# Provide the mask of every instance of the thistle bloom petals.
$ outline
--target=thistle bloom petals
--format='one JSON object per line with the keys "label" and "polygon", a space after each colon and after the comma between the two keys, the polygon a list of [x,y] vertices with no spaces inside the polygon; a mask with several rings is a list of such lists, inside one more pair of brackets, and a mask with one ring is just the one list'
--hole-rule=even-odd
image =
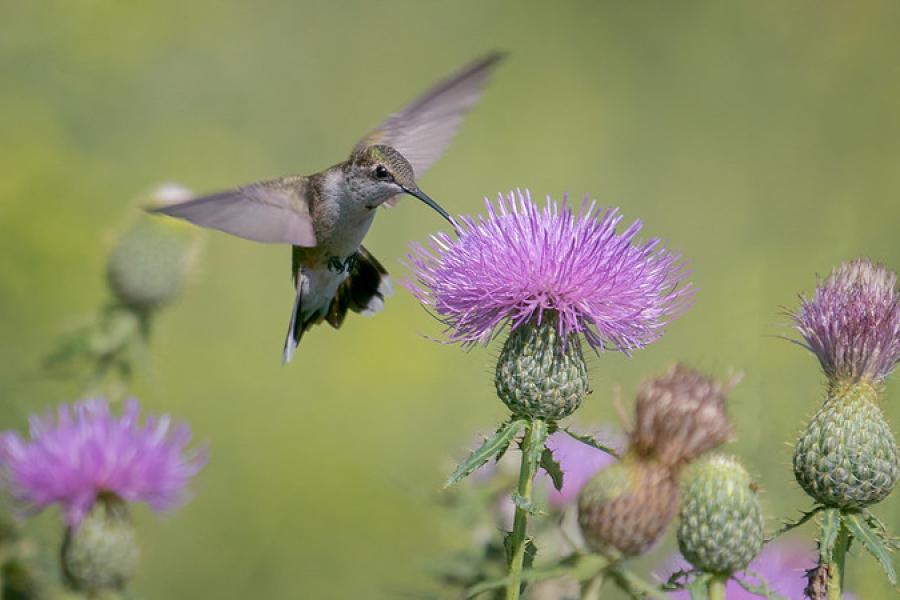
{"label": "thistle bloom petals", "polygon": [[77,525],[90,510],[99,494],[112,494],[126,501],[145,502],[156,511],[169,510],[183,500],[185,487],[205,464],[205,451],[185,450],[192,434],[186,425],[173,426],[168,416],[148,417],[142,426],[139,421],[140,409],[137,400],[128,398],[119,417],[113,416],[105,399],[92,399],[72,405],[60,405],[56,414],[30,418],[30,440],[25,440],[17,432],[5,432],[0,439],[0,470],[5,484],[14,498],[36,512],[53,503],[60,503],[68,525]]}
{"label": "thistle bloom petals", "polygon": [[840,265],[818,286],[813,297],[809,299],[801,296],[801,306],[793,316],[796,328],[803,338],[802,344],[817,356],[827,376],[831,378],[858,380],[865,377],[878,381],[885,379],[900,360],[900,292],[897,288],[897,277],[895,273],[866,259],[858,259]]}
{"label": "thistle bloom petals", "polygon": [[560,205],[549,198],[543,209],[533,202],[527,190],[500,196],[496,206],[486,200],[487,216],[459,218],[456,239],[442,232],[431,237],[430,249],[416,243],[407,258],[415,273],[415,280],[403,281],[408,289],[446,324],[449,340],[465,344],[487,343],[508,324],[512,330],[528,322],[541,322],[550,313],[561,338],[580,333],[594,350],[612,349],[628,353],[660,338],[666,324],[686,309],[694,289],[684,281],[687,273],[678,255],[667,251],[659,239],[641,240],[637,237],[643,225],[638,220],[617,234],[622,217],[617,209],[602,209],[587,198],[576,212],[564,199]]}

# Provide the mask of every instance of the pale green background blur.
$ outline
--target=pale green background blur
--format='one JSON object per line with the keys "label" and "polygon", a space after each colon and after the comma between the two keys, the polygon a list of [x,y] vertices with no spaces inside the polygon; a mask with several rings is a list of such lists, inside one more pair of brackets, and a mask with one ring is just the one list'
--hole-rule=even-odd
{"label": "pale green background blur", "polygon": [[[130,220],[137,197],[161,182],[174,180],[202,192],[281,174],[312,172],[342,159],[363,132],[442,76],[488,49],[505,48],[511,54],[446,156],[420,184],[453,213],[480,212],[483,196],[523,185],[537,194],[589,194],[646,223],[646,234],[663,237],[691,261],[699,291],[696,304],[660,342],[628,359],[610,354],[592,360],[595,393],[576,417],[583,424],[613,421],[610,389],[621,383],[629,400],[638,382],[680,358],[721,375],[732,367],[747,371],[730,404],[740,437],[730,448],[744,458],[761,484],[769,516],[792,516],[810,504],[792,480],[789,443],[820,400],[823,382],[813,357],[777,336],[790,334],[782,311],[840,260],[866,254],[900,269],[900,6],[895,2],[557,2],[123,2],[3,0],[0,5],[0,412],[3,427],[21,426],[25,413],[74,398],[75,388],[38,381],[29,375],[66,325],[105,301],[104,258],[115,236]],[[429,589],[427,569],[463,539],[432,501],[453,459],[505,415],[492,393],[491,361],[497,349],[462,351],[427,340],[441,329],[402,288],[376,319],[350,318],[339,333],[321,327],[307,336],[293,365],[280,367],[280,347],[291,301],[288,252],[211,232],[184,299],[158,319],[152,350],[154,373],[139,380],[137,391],[147,407],[185,417],[211,449],[211,462],[197,480],[193,502],[164,519],[138,513],[145,556],[134,589],[138,598],[389,598]],[[399,262],[409,240],[425,238],[442,223],[416,201],[379,216],[366,244],[400,278],[408,272]],[[893,595],[872,561],[854,551],[848,578],[862,599]],[[900,530],[900,493],[876,508],[896,531]],[[894,423],[900,421],[900,386],[894,378],[885,408]],[[38,521],[56,544],[56,513]]]}

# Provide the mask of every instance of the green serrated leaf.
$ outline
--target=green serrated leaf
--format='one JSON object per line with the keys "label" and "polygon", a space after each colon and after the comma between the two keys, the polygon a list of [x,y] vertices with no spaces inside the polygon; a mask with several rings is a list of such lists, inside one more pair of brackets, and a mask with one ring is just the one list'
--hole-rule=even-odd
{"label": "green serrated leaf", "polygon": [[477,449],[468,456],[457,468],[445,484],[445,488],[455,484],[485,464],[493,457],[504,452],[516,435],[522,430],[526,422],[520,419],[510,421],[502,426]]}
{"label": "green serrated leaf", "polygon": [[752,594],[771,600],[790,600],[772,590],[769,586],[767,581],[758,573],[752,572],[747,573],[751,575],[758,581],[754,584],[745,579],[734,577],[733,578],[743,589]]}
{"label": "green serrated leaf", "polygon": [[558,491],[562,491],[564,480],[564,474],[558,462],[557,462],[550,449],[545,447],[541,455],[540,461],[540,465],[550,477],[554,487]]}
{"label": "green serrated leaf", "polygon": [[[574,554],[562,559],[558,563],[538,568],[530,568],[522,573],[522,583],[534,583],[567,576],[579,581],[585,580],[597,574],[607,565],[608,561],[599,555],[587,554]],[[473,598],[488,591],[505,587],[509,581],[509,576],[478,583],[466,591],[466,598]]]}
{"label": "green serrated leaf", "polygon": [[693,570],[686,570],[682,569],[672,573],[667,581],[661,586],[668,591],[675,591],[685,589],[687,583],[692,575],[696,575],[700,572]]}
{"label": "green serrated leaf", "polygon": [[872,554],[881,565],[887,576],[891,584],[896,586],[897,582],[896,573],[894,569],[888,549],[883,542],[877,531],[873,531],[869,524],[862,519],[859,514],[844,514],[845,523],[849,531],[855,538],[859,540],[869,553]]}
{"label": "green serrated leaf", "polygon": [[802,513],[801,517],[794,521],[785,521],[782,523],[782,527],[774,532],[764,540],[767,543],[788,532],[804,524],[825,508],[819,504],[809,511]]}
{"label": "green serrated leaf", "polygon": [[833,553],[840,529],[841,521],[841,515],[839,509],[833,508],[822,509],[822,520],[820,528],[819,543],[820,561],[823,563],[830,563],[833,559]]}
{"label": "green serrated leaf", "polygon": [[621,458],[616,450],[608,446],[602,444],[592,437],[587,435],[582,435],[574,432],[567,428],[562,430],[574,439],[594,448],[602,451],[612,456],[617,459]]}
{"label": "green serrated leaf", "polygon": [[535,502],[529,500],[517,493],[512,493],[512,500],[515,506],[525,511],[530,515],[537,516],[545,515],[546,513],[539,508]]}
{"label": "green serrated leaf", "polygon": [[[530,537],[525,539],[525,551],[523,563],[523,567],[525,570],[529,569],[532,565],[537,552],[537,548],[532,538]],[[511,563],[513,552],[513,538],[512,540],[513,532],[507,532],[504,537],[504,543],[503,541],[507,564]]]}

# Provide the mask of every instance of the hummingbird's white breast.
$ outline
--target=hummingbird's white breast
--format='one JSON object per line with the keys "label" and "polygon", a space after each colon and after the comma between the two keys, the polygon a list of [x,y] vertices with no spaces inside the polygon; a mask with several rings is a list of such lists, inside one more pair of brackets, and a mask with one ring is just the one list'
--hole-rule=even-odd
{"label": "hummingbird's white breast", "polygon": [[333,256],[344,260],[357,252],[374,219],[376,210],[368,208],[359,196],[358,191],[353,189],[343,171],[339,169],[330,169],[325,175],[321,184],[319,201],[315,210],[315,225],[317,245],[329,257]]}

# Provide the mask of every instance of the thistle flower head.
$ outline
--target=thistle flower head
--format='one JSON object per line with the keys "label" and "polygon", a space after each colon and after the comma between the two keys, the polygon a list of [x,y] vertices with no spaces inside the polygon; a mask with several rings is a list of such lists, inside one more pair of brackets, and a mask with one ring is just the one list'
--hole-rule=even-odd
{"label": "thistle flower head", "polygon": [[30,418],[30,440],[25,440],[17,432],[5,432],[0,439],[0,473],[13,498],[36,512],[53,503],[59,503],[69,526],[76,526],[91,509],[100,494],[133,502],[144,502],[157,511],[171,508],[183,499],[186,484],[205,464],[204,452],[185,451],[191,435],[187,425],[172,427],[170,416],[150,417],[139,423],[140,404],[134,399],[126,400],[121,416],[113,416],[105,399],[92,399],[71,406],[61,404],[56,414]]}
{"label": "thistle flower head", "polygon": [[446,324],[449,340],[466,344],[488,342],[507,325],[513,330],[526,323],[541,323],[551,314],[561,340],[580,333],[594,350],[612,349],[628,353],[660,338],[666,325],[684,310],[693,293],[679,256],[668,251],[658,239],[642,240],[637,237],[643,225],[637,220],[620,233],[616,230],[623,218],[617,209],[602,209],[587,199],[578,210],[548,198],[543,210],[533,202],[527,190],[501,196],[495,205],[486,200],[487,216],[459,218],[456,239],[444,233],[434,235],[429,248],[415,244],[407,259],[414,270],[415,281],[405,280],[405,285]]}
{"label": "thistle flower head", "polygon": [[678,467],[723,443],[732,435],[733,429],[725,414],[725,399],[729,387],[685,365],[677,364],[664,375],[646,382],[639,391],[636,404],[636,424],[631,443],[639,454],[655,457],[666,465]]}
{"label": "thistle flower head", "polygon": [[820,282],[812,298],[801,297],[800,308],[792,314],[796,328],[803,338],[802,344],[816,355],[829,379],[858,381],[865,378],[879,382],[885,379],[900,360],[900,294],[895,273],[865,258],[840,264],[825,280]]}

